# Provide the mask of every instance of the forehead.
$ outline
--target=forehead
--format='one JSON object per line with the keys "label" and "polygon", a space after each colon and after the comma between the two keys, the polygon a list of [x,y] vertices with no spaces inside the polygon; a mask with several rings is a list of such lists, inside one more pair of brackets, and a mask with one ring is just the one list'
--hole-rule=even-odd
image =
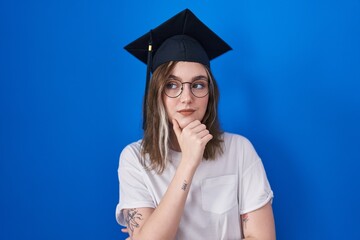
{"label": "forehead", "polygon": [[171,73],[171,75],[175,76],[179,78],[183,78],[190,79],[196,77],[203,76],[207,77],[208,75],[206,69],[202,64],[195,62],[189,62],[181,61],[177,63],[176,64]]}

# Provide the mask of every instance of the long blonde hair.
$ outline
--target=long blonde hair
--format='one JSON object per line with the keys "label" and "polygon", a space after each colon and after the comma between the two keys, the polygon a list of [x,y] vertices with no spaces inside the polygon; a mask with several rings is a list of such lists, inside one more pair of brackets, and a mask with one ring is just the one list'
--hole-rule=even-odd
{"label": "long blonde hair", "polygon": [[[142,157],[141,162],[144,167],[150,170],[154,170],[160,174],[164,171],[167,161],[170,142],[170,127],[168,118],[163,101],[163,90],[166,82],[178,61],[171,61],[161,65],[153,73],[148,90],[146,111],[147,113],[146,120],[146,124],[144,127],[144,136],[142,142]],[[205,66],[210,82],[209,99],[206,111],[202,123],[206,125],[209,132],[213,135],[213,139],[208,142],[204,151],[204,158],[207,160],[214,160],[217,154],[222,154],[223,151],[222,146],[223,141],[221,137],[222,133],[218,119],[217,110],[219,98],[219,91],[215,80],[210,70]],[[150,165],[145,163],[145,157],[148,153],[150,160]]]}

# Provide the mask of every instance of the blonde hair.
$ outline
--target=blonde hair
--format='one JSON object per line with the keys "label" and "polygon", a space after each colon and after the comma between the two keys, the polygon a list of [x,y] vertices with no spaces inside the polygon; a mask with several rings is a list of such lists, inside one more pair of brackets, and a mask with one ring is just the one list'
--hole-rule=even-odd
{"label": "blonde hair", "polygon": [[[163,90],[166,82],[177,63],[176,61],[170,61],[170,62],[160,65],[153,73],[149,86],[147,98],[147,105],[145,106],[147,114],[146,119],[146,124],[144,127],[144,136],[142,142],[142,157],[141,162],[143,166],[149,170],[155,170],[159,175],[164,171],[168,158],[170,142],[170,127],[168,118],[163,101]],[[209,95],[209,99],[206,111],[202,123],[206,125],[209,132],[213,135],[213,139],[208,142],[204,151],[204,158],[207,160],[214,160],[217,154],[222,154],[223,151],[222,146],[223,141],[221,137],[222,133],[218,119],[217,112],[219,97],[219,91],[215,80],[212,75],[211,71],[205,66],[210,82]],[[150,160],[150,165],[145,163],[145,157],[148,153]]]}

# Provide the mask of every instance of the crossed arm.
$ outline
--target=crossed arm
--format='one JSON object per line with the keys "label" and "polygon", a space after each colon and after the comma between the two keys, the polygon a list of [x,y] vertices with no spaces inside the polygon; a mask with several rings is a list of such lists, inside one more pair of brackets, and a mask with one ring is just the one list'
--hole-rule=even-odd
{"label": "crossed arm", "polygon": [[166,240],[170,239],[174,239],[182,216],[189,188],[191,184],[193,173],[185,164],[180,163],[175,175],[160,203],[156,209],[150,208],[124,209],[123,211],[127,226],[127,230],[130,236],[130,239],[134,240],[141,239],[141,240],[148,239]]}
{"label": "crossed arm", "polygon": [[[243,231],[243,235],[245,240],[276,240],[275,231],[275,227],[272,208],[271,204],[267,203],[264,207],[249,213],[244,214],[240,216],[241,220],[241,227]],[[151,208],[142,208],[136,209],[125,209],[124,211],[125,219],[127,224],[127,228],[122,231],[124,232],[128,232],[130,236],[127,240],[134,240],[138,238],[133,234],[139,232],[139,228],[143,225],[146,220],[152,213],[155,210]],[[154,234],[155,239],[162,239]],[[156,229],[153,229],[153,233],[157,232]],[[146,239],[151,239],[150,236]]]}
{"label": "crossed arm", "polygon": [[275,231],[275,227],[272,207],[269,201],[265,206],[252,212],[241,215],[241,226],[243,233],[244,239],[249,240],[275,240],[276,238]]}

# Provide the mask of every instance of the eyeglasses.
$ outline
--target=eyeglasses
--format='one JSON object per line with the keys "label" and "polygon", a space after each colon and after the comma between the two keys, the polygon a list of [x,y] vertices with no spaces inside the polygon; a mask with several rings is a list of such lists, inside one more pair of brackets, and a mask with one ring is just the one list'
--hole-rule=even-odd
{"label": "eyeglasses", "polygon": [[192,93],[195,97],[200,98],[205,97],[209,92],[209,81],[204,79],[196,80],[192,82],[180,82],[182,81],[171,79],[173,80],[168,80],[168,81],[165,85],[164,89],[164,93],[169,97],[171,98],[175,98],[181,95],[182,92],[184,87],[182,86],[185,84],[190,84],[190,89]]}

